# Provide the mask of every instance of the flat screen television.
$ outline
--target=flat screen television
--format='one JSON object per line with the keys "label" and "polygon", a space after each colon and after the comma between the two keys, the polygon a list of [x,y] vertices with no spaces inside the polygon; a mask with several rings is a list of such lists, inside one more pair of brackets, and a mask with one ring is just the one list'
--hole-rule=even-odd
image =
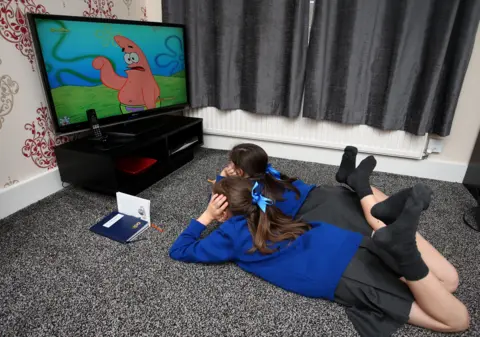
{"label": "flat screen television", "polygon": [[95,108],[100,125],[108,125],[177,110],[188,105],[188,74],[186,62],[185,27],[181,25],[150,22],[117,20],[51,15],[29,14],[28,18],[43,84],[56,133],[72,132],[88,128],[86,111]]}

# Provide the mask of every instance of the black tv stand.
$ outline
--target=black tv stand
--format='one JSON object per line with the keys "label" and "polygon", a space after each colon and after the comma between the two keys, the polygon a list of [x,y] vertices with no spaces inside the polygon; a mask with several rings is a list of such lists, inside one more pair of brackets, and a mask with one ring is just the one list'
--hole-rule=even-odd
{"label": "black tv stand", "polygon": [[140,120],[134,122],[118,124],[105,129],[105,133],[109,136],[113,138],[128,138],[141,136],[153,132],[158,132],[165,128],[168,128],[169,121],[172,116],[168,115],[164,115],[164,116],[148,118]]}
{"label": "black tv stand", "polygon": [[92,137],[86,138],[92,145],[96,150],[105,151],[111,150],[114,148],[122,146],[126,143],[133,141],[135,136],[134,134],[130,135],[124,134],[126,135],[118,134],[106,134],[101,137]]}
{"label": "black tv stand", "polygon": [[[58,167],[62,181],[84,188],[106,194],[113,194],[117,191],[135,195],[193,159],[194,149],[203,143],[202,119],[179,116],[163,116],[161,125],[146,132],[137,133],[135,137],[123,137],[107,135],[106,141],[93,141],[88,138],[84,138],[60,145],[55,148]],[[140,173],[134,174],[124,171],[118,162],[126,158],[147,158],[156,160],[156,163]]]}

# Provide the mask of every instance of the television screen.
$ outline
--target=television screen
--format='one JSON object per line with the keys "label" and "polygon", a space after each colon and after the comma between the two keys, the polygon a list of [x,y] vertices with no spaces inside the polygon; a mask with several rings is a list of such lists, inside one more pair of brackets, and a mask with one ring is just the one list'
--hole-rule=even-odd
{"label": "television screen", "polygon": [[85,128],[88,124],[86,110],[95,108],[100,124],[105,124],[171,110],[175,107],[188,105],[184,36],[184,27],[180,25],[114,20],[69,17],[46,15],[31,15],[29,19],[37,51],[37,55],[51,112],[57,131],[64,132]]}

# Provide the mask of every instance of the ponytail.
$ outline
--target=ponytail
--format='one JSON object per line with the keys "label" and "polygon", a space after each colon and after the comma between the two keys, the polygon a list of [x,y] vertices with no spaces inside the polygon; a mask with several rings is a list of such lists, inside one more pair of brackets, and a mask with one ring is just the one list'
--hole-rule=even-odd
{"label": "ponytail", "polygon": [[267,154],[262,148],[257,145],[249,143],[235,145],[230,152],[229,157],[230,161],[238,168],[242,169],[243,171],[251,180],[258,181],[264,185],[266,193],[273,196],[275,200],[281,201],[283,200],[282,196],[285,190],[289,190],[294,191],[298,199],[300,196],[300,192],[292,183],[297,180],[287,176],[274,169],[269,163],[269,159]]}
{"label": "ponytail", "polygon": [[300,195],[299,190],[292,183],[298,179],[291,178],[285,175],[281,174],[280,179],[277,179],[270,174],[266,172],[264,180],[265,190],[267,194],[273,195],[275,200],[279,201],[283,201],[283,193],[287,190],[292,190],[296,194],[296,198],[299,199]]}
{"label": "ponytail", "polygon": [[307,231],[311,229],[310,225],[300,221],[296,221],[282,213],[278,208],[272,205],[266,208],[266,212],[262,212],[258,206],[253,205],[251,212],[247,217],[247,222],[249,230],[252,236],[253,246],[248,252],[251,253],[258,251],[263,254],[270,254],[277,251],[269,246],[273,243],[289,240],[294,240]]}
{"label": "ponytail", "polygon": [[276,179],[275,177],[268,173],[263,173],[255,175],[249,177],[250,180],[261,183],[264,187],[263,193],[272,197],[276,201],[281,201],[286,200],[282,197],[286,190],[292,190],[296,195],[297,200],[300,196],[300,191],[292,184],[296,179],[286,176],[282,174],[280,179]]}
{"label": "ponytail", "polygon": [[312,228],[309,224],[295,220],[281,212],[277,207],[273,205],[274,196],[271,191],[271,188],[262,185],[258,180],[264,180],[267,184],[271,179],[275,181],[273,186],[280,186],[277,182],[286,183],[284,180],[276,180],[268,174],[264,174],[263,179],[257,178],[255,182],[250,179],[239,177],[227,177],[215,183],[213,187],[213,192],[217,194],[222,194],[226,196],[228,201],[228,210],[234,215],[241,215],[246,217],[248,228],[252,237],[253,247],[248,251],[251,253],[258,251],[263,254],[271,254],[276,250],[271,247],[272,243],[288,240],[293,240]]}

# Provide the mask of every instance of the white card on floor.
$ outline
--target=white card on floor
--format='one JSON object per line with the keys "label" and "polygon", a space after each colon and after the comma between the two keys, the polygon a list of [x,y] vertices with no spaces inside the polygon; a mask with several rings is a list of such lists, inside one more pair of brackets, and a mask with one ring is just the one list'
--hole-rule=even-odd
{"label": "white card on floor", "polygon": [[103,224],[103,227],[109,228],[114,224],[120,220],[120,219],[125,216],[122,214],[118,214],[115,216],[107,222]]}
{"label": "white card on floor", "polygon": [[116,192],[118,212],[120,213],[136,217],[141,219],[147,221],[150,226],[150,200],[144,199],[123,193]]}

